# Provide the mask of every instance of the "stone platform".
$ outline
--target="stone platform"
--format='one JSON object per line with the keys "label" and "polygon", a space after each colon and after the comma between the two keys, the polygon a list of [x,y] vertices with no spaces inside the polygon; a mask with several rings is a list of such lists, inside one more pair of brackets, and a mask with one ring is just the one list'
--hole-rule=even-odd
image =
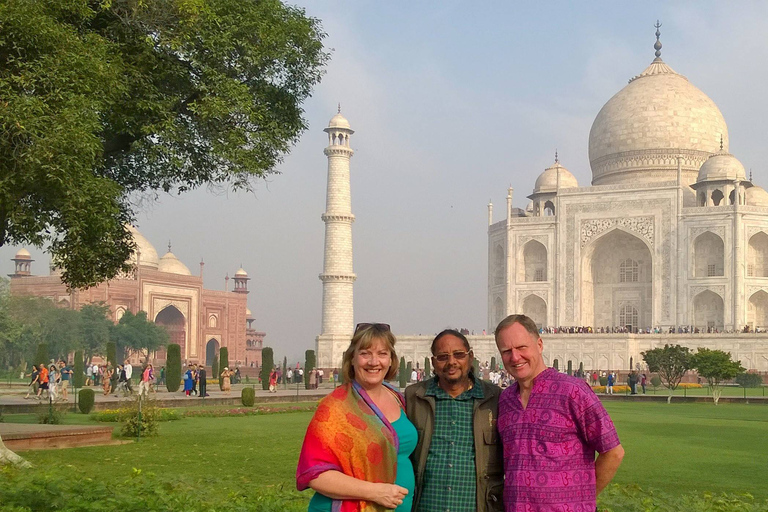
{"label": "stone platform", "polygon": [[6,447],[14,451],[92,446],[119,443],[123,442],[111,439],[114,427],[110,426],[50,425],[36,424],[16,424],[0,423],[0,434]]}

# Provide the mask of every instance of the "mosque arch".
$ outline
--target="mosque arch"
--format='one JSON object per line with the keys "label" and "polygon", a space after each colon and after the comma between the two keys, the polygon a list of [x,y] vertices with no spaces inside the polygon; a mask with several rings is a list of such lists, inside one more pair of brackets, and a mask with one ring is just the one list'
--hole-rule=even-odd
{"label": "mosque arch", "polygon": [[213,362],[215,357],[219,354],[220,345],[219,341],[215,338],[210,338],[206,344],[206,358],[204,364],[209,365]]}
{"label": "mosque arch", "polygon": [[693,302],[693,311],[694,317],[693,325],[701,330],[714,329],[722,330],[724,325],[724,302],[721,296],[709,290],[705,290],[695,296]]}
{"label": "mosque arch", "polygon": [[523,246],[523,253],[522,264],[519,277],[523,277],[518,281],[531,282],[542,282],[547,281],[547,249],[541,242],[534,240],[530,240]]}
{"label": "mosque arch", "polygon": [[504,284],[505,280],[505,251],[501,244],[497,244],[494,249],[493,266],[493,285],[499,285]]}
{"label": "mosque arch", "polygon": [[761,231],[752,236],[749,241],[747,260],[747,277],[768,277],[768,234]]}
{"label": "mosque arch", "polygon": [[547,306],[545,301],[540,297],[534,294],[531,294],[524,298],[522,305],[522,310],[524,314],[532,319],[540,329],[547,326]]}
{"label": "mosque arch", "polygon": [[630,313],[630,324],[636,328],[640,328],[653,325],[653,260],[652,253],[645,241],[634,234],[617,227],[594,239],[582,252],[581,273],[581,324],[595,328],[627,326],[625,310],[624,321],[621,314],[625,304],[631,304],[636,310],[636,317]]}
{"label": "mosque arch", "polygon": [[639,327],[639,316],[637,308],[631,304],[625,304],[619,308],[619,325],[627,329],[628,332],[636,332]]}
{"label": "mosque arch", "polygon": [[165,327],[169,334],[169,343],[179,344],[182,359],[187,358],[186,345],[186,320],[184,316],[175,306],[169,305],[160,311],[156,316],[154,322]]}
{"label": "mosque arch", "polygon": [[502,300],[500,297],[496,297],[494,301],[494,319],[493,326],[498,325],[505,317],[504,305]]}
{"label": "mosque arch", "polygon": [[699,190],[697,193],[697,205],[701,207],[707,206],[706,205],[706,194],[703,190]]}
{"label": "mosque arch", "polygon": [[549,200],[545,202],[544,207],[544,215],[547,216],[554,216],[556,212],[555,209],[554,203],[550,200]]}
{"label": "mosque arch", "polygon": [[709,231],[698,236],[695,241],[693,254],[694,260],[694,277],[699,278],[724,276],[724,243],[721,237]]}
{"label": "mosque arch", "polygon": [[711,195],[712,203],[714,206],[720,206],[724,198],[724,196],[723,192],[719,189],[715,189],[712,193]]}
{"label": "mosque arch", "polygon": [[218,326],[218,319],[216,315],[214,314],[210,314],[208,320],[208,327],[211,328],[217,328]]}

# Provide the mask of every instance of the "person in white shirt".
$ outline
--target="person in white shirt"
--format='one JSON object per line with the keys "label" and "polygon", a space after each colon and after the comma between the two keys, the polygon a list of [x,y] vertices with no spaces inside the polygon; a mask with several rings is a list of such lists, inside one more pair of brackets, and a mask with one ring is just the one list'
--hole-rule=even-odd
{"label": "person in white shirt", "polygon": [[125,389],[132,395],[134,391],[131,386],[132,366],[129,360],[126,359],[124,363],[124,368],[126,380],[125,385]]}

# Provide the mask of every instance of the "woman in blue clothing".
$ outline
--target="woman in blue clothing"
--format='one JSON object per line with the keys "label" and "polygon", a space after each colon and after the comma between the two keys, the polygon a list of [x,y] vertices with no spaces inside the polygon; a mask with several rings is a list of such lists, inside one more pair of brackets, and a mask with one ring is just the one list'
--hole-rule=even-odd
{"label": "woman in blue clothing", "polygon": [[391,510],[410,512],[415,481],[413,467],[409,458],[417,443],[417,431],[405,415],[403,396],[384,380],[395,377],[398,360],[394,349],[395,339],[387,324],[358,324],[350,346],[345,353],[342,364],[342,374],[347,382],[321,401],[307,430],[297,469],[297,487],[301,490],[311,488],[316,491],[309,505],[309,512],[361,512]]}
{"label": "woman in blue clothing", "polygon": [[194,386],[194,373],[192,365],[190,364],[187,371],[185,372],[183,380],[184,382],[184,390],[186,395],[189,397]]}

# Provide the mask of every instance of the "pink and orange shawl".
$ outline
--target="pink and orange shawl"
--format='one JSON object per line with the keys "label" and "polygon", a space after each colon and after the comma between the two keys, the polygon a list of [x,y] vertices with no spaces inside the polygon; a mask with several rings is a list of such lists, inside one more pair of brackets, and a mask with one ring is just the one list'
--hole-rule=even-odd
{"label": "pink and orange shawl", "polygon": [[[296,477],[298,490],[305,490],[310,482],[325,471],[335,470],[358,479],[373,482],[394,483],[397,470],[397,453],[399,441],[394,428],[360,385],[354,382],[339,387],[321,401],[308,427],[300,455]],[[334,500],[332,510],[342,512],[367,512],[387,510],[373,502],[353,500]],[[403,405],[402,395],[393,389],[396,395]]]}

